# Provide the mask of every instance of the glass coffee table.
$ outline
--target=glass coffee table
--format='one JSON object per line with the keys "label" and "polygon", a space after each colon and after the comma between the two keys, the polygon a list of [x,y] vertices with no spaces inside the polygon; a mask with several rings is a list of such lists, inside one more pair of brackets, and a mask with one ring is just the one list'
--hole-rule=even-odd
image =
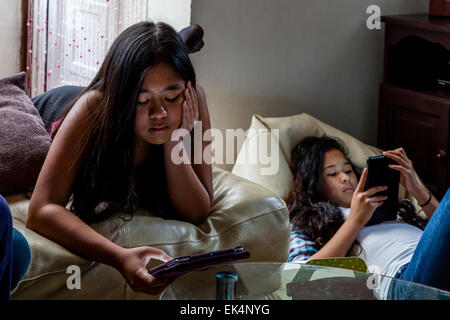
{"label": "glass coffee table", "polygon": [[216,274],[227,272],[237,276],[233,288],[232,299],[237,300],[324,300],[450,300],[450,292],[385,276],[345,269],[296,263],[273,263],[251,262],[217,266],[205,270],[192,272],[178,278],[161,294],[160,299],[167,300],[215,300],[217,296],[217,285]]}

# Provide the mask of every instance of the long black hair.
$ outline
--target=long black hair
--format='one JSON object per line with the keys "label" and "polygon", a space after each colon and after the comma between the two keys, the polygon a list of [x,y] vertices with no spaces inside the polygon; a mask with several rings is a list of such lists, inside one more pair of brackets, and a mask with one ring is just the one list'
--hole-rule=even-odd
{"label": "long black hair", "polygon": [[[78,97],[94,89],[102,94],[102,100],[89,110],[90,126],[82,138],[87,150],[74,183],[71,211],[87,222],[103,220],[119,209],[131,213],[142,204],[142,198],[148,204],[158,204],[167,202],[167,194],[165,189],[164,170],[162,163],[162,146],[153,146],[152,154],[153,170],[149,170],[149,163],[142,165],[142,170],[134,167],[134,130],[137,104],[139,92],[147,72],[151,72],[151,68],[164,61],[170,64],[178,75],[195,87],[196,76],[185,45],[175,30],[170,26],[162,22],[156,23],[148,21],[132,25],[120,34],[110,48],[97,74],[87,88]],[[156,186],[154,190],[140,190],[146,197],[139,197],[140,188],[134,176],[139,176],[147,186]],[[74,102],[63,112],[65,117],[76,102]],[[161,207],[153,208],[161,214],[167,210]],[[150,184],[148,180],[153,180]]]}
{"label": "long black hair", "polygon": [[[356,167],[349,159],[348,154],[342,142],[334,138],[324,136],[322,137],[309,137],[304,139],[292,150],[291,169],[293,176],[293,181],[289,192],[286,199],[292,225],[302,233],[310,237],[315,244],[315,248],[318,250],[324,246],[333,236],[345,221],[341,210],[324,195],[322,186],[323,168],[325,155],[328,151],[335,150],[341,151],[351,164],[352,168],[359,180],[360,174]],[[399,219],[423,229],[426,224],[416,213],[417,212],[409,200],[399,199],[397,209],[398,220]]]}

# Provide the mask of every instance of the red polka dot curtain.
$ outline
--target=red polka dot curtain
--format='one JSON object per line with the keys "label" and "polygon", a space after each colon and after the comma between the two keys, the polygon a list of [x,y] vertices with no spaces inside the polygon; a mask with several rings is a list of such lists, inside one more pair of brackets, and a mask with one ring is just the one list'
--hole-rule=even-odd
{"label": "red polka dot curtain", "polygon": [[28,22],[28,44],[27,69],[29,94],[33,97],[61,85],[68,85],[87,86],[96,73],[114,39],[127,27],[140,21],[149,19],[168,22],[178,29],[189,24],[190,20],[190,1],[184,0],[32,0],[29,4]]}

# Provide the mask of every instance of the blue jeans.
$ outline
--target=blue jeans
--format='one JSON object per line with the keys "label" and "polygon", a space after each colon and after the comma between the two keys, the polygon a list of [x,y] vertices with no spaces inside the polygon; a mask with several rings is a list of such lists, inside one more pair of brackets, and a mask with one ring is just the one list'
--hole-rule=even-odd
{"label": "blue jeans", "polygon": [[[402,280],[410,281],[426,285],[445,290],[450,291],[450,188],[449,188],[427,225],[417,246],[411,261],[400,270],[396,277]],[[409,299],[413,290],[405,288],[408,286],[399,284],[392,288],[391,293],[394,299]]]}
{"label": "blue jeans", "polygon": [[12,216],[6,201],[0,194],[0,300],[5,300],[9,299],[11,289],[15,288],[15,287],[22,278],[27,270],[30,262],[30,249],[27,241],[21,233],[12,226]]}

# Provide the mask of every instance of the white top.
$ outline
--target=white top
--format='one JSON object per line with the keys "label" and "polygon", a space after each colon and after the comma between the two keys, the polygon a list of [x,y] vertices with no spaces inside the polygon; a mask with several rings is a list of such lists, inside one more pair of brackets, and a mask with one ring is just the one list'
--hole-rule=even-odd
{"label": "white top", "polygon": [[[365,261],[368,268],[371,273],[384,275],[392,277],[396,274],[400,267],[410,262],[419,241],[423,233],[421,229],[400,221],[387,221],[380,224],[364,227],[357,236],[357,240],[362,248],[361,252],[358,256]],[[384,283],[380,283],[381,296],[385,298],[389,287],[386,282],[387,288],[381,288]],[[350,213],[350,208],[340,208],[346,220]]]}

